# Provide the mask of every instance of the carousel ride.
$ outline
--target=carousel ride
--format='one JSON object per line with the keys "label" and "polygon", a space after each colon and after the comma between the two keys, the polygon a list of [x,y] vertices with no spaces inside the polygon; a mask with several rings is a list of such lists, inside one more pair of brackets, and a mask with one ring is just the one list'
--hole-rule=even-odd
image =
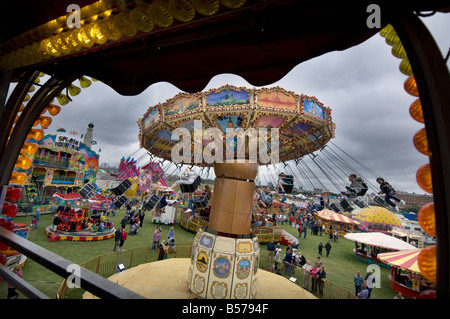
{"label": "carousel ride", "polygon": [[[252,219],[255,204],[254,198],[259,165],[278,164],[304,156],[323,147],[334,135],[334,124],[331,119],[331,110],[313,97],[293,93],[280,88],[251,89],[226,85],[220,88],[193,94],[181,93],[163,103],[150,107],[138,122],[140,130],[139,137],[141,146],[157,157],[176,164],[209,169],[213,167],[215,175],[213,194],[210,200],[210,211],[207,224],[199,229],[194,240],[192,254],[187,271],[188,290],[197,297],[212,299],[241,299],[258,298],[258,275],[266,276],[262,270],[258,270],[260,249],[258,238],[251,233]],[[202,181],[197,177],[177,182],[182,194],[193,195]],[[278,284],[289,284],[289,280],[280,278]],[[301,292],[304,298],[309,298],[306,292]]]}
{"label": "carousel ride", "polygon": [[106,212],[111,209],[112,198],[94,192],[86,193],[86,186],[78,193],[71,193],[65,194],[55,193],[53,197],[58,207],[52,225],[45,227],[45,232],[50,241],[58,241],[62,240],[77,241],[95,241],[113,238],[115,230],[114,223],[108,220]]}

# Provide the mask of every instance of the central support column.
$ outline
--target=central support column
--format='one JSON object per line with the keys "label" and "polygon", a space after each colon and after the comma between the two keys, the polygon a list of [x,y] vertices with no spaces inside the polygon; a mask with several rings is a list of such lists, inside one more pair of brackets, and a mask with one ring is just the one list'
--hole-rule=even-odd
{"label": "central support column", "polygon": [[192,292],[202,298],[219,299],[248,299],[254,297],[256,290],[256,274],[259,267],[259,243],[256,237],[250,234],[251,220],[255,187],[254,179],[256,178],[259,164],[247,162],[241,163],[215,163],[214,168],[216,177],[214,187],[214,193],[211,205],[209,225],[206,230],[199,230],[194,241],[190,268],[188,276],[189,287]]}

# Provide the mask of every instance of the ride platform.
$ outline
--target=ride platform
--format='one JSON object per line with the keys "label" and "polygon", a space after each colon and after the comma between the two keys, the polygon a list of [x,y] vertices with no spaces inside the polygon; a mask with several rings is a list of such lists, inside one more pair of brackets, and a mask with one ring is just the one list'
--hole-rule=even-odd
{"label": "ride platform", "polygon": [[55,241],[63,240],[74,241],[97,241],[109,239],[114,238],[114,234],[116,230],[115,228],[109,229],[101,232],[97,232],[88,230],[74,231],[64,231],[60,230],[54,231],[51,226],[47,226],[45,230],[46,235],[50,237],[54,235],[53,237]]}
{"label": "ride platform", "polygon": [[[189,290],[188,273],[190,265],[190,258],[172,258],[164,260],[143,264],[117,273],[109,277],[108,279],[149,299],[197,299],[200,298]],[[318,299],[314,295],[287,279],[281,276],[271,272],[259,269],[256,285],[256,296],[252,299]],[[89,292],[83,294],[83,299],[99,299]]]}

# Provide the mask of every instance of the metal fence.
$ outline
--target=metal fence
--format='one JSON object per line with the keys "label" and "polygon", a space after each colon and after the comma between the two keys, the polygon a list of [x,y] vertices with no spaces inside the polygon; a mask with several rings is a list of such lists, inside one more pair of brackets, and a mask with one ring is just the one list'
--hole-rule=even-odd
{"label": "metal fence", "polygon": [[355,295],[347,289],[328,280],[320,280],[313,277],[310,273],[299,266],[286,263],[280,263],[275,270],[273,266],[262,267],[263,269],[280,275],[294,282],[301,287],[321,299],[356,299]]}
{"label": "metal fence", "polygon": [[[133,248],[121,251],[117,251],[97,256],[80,264],[80,266],[89,270],[99,275],[107,277],[117,272],[117,268],[119,264],[123,264],[127,268],[138,266],[138,265],[158,260],[159,250],[152,251],[152,246],[145,246],[143,247]],[[179,243],[174,246],[169,248],[169,252],[166,258],[190,258],[191,256],[192,243]],[[67,281],[65,279],[56,294],[57,299],[62,299],[65,297],[67,290]]]}
{"label": "metal fence", "polygon": [[[279,264],[276,270],[272,268],[272,264],[267,262],[267,253],[261,250],[260,268],[272,272],[276,273],[288,279],[295,279],[295,283],[321,299],[355,299],[354,294],[345,288],[338,285],[328,280],[319,282],[303,269],[300,266]],[[101,276],[109,276],[118,271],[117,266],[122,263],[127,269],[138,265],[158,260],[158,250],[152,252],[152,246],[144,246],[121,251],[113,252],[95,257],[81,264],[81,266]],[[170,250],[167,258],[190,258],[192,251],[192,243],[178,243]],[[67,289],[67,284],[65,279],[57,293],[57,299],[64,299]],[[291,273],[287,274],[286,266],[291,268]]]}

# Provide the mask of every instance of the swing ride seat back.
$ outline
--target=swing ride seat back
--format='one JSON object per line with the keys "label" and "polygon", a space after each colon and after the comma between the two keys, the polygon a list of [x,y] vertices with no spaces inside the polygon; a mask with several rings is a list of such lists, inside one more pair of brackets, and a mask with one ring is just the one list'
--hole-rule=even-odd
{"label": "swing ride seat back", "polygon": [[282,179],[282,183],[285,193],[291,193],[293,189],[294,179],[293,175],[287,175]]}
{"label": "swing ride seat back", "polygon": [[335,203],[331,203],[330,205],[331,209],[337,213],[339,213],[341,211]]}
{"label": "swing ride seat back", "polygon": [[79,193],[84,199],[88,199],[92,197],[97,188],[93,185],[89,183],[88,183],[81,189]]}
{"label": "swing ride seat back", "polygon": [[131,184],[130,180],[126,179],[127,180],[122,181],[118,186],[112,189],[111,190],[113,194],[117,196],[121,195],[127,191],[131,186]]}
{"label": "swing ride seat back", "polygon": [[152,195],[152,196],[144,205],[145,208],[149,210],[151,210],[158,204],[160,200],[159,196],[156,195]]}
{"label": "swing ride seat back", "polygon": [[197,201],[194,197],[194,204],[196,208],[203,208],[207,207],[209,200],[210,199],[208,195],[204,195],[199,197]]}
{"label": "swing ride seat back", "polygon": [[122,204],[125,204],[127,200],[127,197],[124,195],[120,195],[122,196],[117,197],[114,199],[114,203],[113,203],[116,208],[119,209],[124,205]]}
{"label": "swing ride seat back", "polygon": [[194,181],[189,183],[188,181],[179,181],[179,185],[182,193],[191,193],[195,192],[195,191],[201,183],[201,179],[198,175]]}
{"label": "swing ride seat back", "polygon": [[362,188],[360,192],[356,195],[359,196],[363,196],[367,193],[368,189],[368,187],[366,183],[364,181],[362,184]]}
{"label": "swing ride seat back", "polygon": [[381,198],[383,197],[377,196],[375,196],[373,200],[375,200],[373,201],[379,204],[379,205],[383,206],[385,205],[385,201]]}
{"label": "swing ride seat back", "polygon": [[363,202],[357,199],[355,199],[354,202],[354,204],[361,208],[363,208],[367,207]]}
{"label": "swing ride seat back", "polygon": [[344,210],[345,212],[349,212],[353,211],[353,207],[350,205],[346,199],[342,199],[340,202],[340,204]]}
{"label": "swing ride seat back", "polygon": [[290,194],[292,192],[293,188],[294,185],[292,184],[283,184],[283,187],[286,193]]}

